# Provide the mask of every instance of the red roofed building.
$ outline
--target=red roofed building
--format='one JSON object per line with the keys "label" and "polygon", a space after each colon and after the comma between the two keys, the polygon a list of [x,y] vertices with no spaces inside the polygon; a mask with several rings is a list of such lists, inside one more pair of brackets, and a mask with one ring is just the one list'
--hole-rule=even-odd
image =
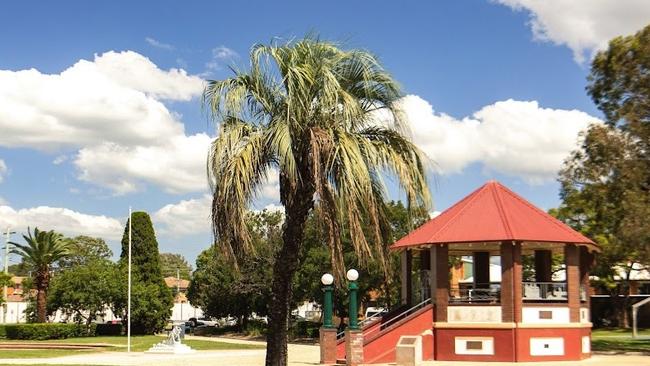
{"label": "red roofed building", "polygon": [[[364,363],[395,362],[394,347],[400,335],[423,335],[423,358],[436,360],[533,362],[540,361],[579,360],[590,356],[589,269],[593,264],[594,254],[601,250],[594,242],[549,215],[496,181],[490,181],[448,209],[393,244],[390,249],[402,252],[402,317],[390,315],[398,320],[364,327]],[[450,275],[451,263],[457,267],[464,262],[471,266],[471,282],[460,282],[457,275]]]}

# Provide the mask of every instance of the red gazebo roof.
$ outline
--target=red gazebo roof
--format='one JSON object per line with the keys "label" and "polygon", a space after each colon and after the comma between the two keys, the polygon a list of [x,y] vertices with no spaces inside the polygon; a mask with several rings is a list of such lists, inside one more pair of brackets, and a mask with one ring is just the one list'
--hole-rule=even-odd
{"label": "red gazebo roof", "polygon": [[395,250],[431,244],[484,242],[513,241],[567,243],[582,244],[591,246],[598,250],[598,246],[594,242],[548,214],[496,181],[490,181],[454,205],[396,242],[390,248]]}

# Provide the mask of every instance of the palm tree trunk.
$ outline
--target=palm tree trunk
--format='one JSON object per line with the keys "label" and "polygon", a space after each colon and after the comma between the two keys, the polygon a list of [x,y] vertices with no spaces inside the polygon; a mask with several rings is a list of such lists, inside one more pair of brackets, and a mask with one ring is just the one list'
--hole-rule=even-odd
{"label": "palm tree trunk", "polygon": [[46,321],[46,313],[47,315],[46,306],[46,288],[42,288],[40,285],[37,289],[36,307],[37,309],[37,322],[40,323],[45,323]]}
{"label": "palm tree trunk", "polygon": [[313,189],[303,186],[297,190],[295,195],[285,206],[285,220],[283,234],[283,245],[276,255],[273,271],[272,290],[272,296],[269,311],[269,323],[267,337],[266,366],[283,366],[287,365],[288,322],[292,295],[292,283],[294,275],[299,265],[299,258],[304,232],[304,226],[313,205]]}
{"label": "palm tree trunk", "polygon": [[36,276],[36,284],[37,294],[36,301],[37,323],[45,323],[47,320],[47,292],[49,285],[49,270],[48,266],[43,268],[40,268]]}

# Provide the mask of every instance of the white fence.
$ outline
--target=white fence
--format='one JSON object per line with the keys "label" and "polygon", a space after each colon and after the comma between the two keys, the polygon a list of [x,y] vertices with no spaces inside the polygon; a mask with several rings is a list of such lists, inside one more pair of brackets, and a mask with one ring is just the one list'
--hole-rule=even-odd
{"label": "white fence", "polygon": [[[27,307],[28,302],[7,302],[6,307],[7,311],[6,318],[4,312],[5,307],[0,305],[0,323],[14,324],[17,323],[25,323],[26,321],[25,311]],[[190,318],[194,317],[199,318],[203,317],[203,312],[200,308],[192,306],[190,303],[174,303],[172,310],[171,320],[176,321],[186,321]],[[118,319],[109,308],[108,308],[104,317],[98,317],[97,321],[101,323]],[[49,321],[56,322],[67,321],[66,317],[59,311],[53,316],[49,316]]]}

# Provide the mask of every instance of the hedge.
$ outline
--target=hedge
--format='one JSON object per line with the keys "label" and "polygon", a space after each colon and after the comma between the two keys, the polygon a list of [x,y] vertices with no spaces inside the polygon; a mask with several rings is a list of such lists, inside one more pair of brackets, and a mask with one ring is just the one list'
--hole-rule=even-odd
{"label": "hedge", "polygon": [[301,321],[293,324],[289,330],[289,337],[293,339],[306,338],[317,338],[319,335],[319,329],[322,324],[318,322],[306,321]]}
{"label": "hedge", "polygon": [[96,324],[91,324],[90,328],[83,324],[63,323],[34,323],[32,324],[9,324],[5,325],[5,330],[7,339],[27,340],[37,340],[60,339],[75,337],[96,336]]}
{"label": "hedge", "polygon": [[124,328],[121,323],[107,323],[103,324],[96,324],[96,335],[101,336],[118,336],[123,334]]}
{"label": "hedge", "polygon": [[6,338],[6,334],[5,325],[1,324],[3,325],[0,325],[0,338]]}

